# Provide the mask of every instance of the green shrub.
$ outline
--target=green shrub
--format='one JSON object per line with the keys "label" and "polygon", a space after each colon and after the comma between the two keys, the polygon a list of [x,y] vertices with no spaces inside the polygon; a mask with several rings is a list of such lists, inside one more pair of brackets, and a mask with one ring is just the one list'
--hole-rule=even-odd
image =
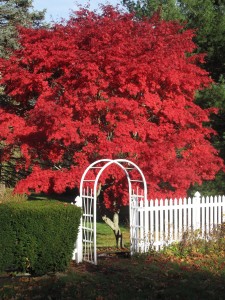
{"label": "green shrub", "polygon": [[71,259],[77,235],[80,220],[81,212],[80,208],[72,205],[52,200],[48,201],[39,201],[13,202],[5,203],[0,205],[0,272],[9,269],[21,272],[30,272],[31,274],[40,275],[49,272],[64,271],[67,267]]}
{"label": "green shrub", "polygon": [[0,205],[0,271],[2,271],[6,269],[13,261],[14,256],[13,253],[14,248],[16,243],[16,235],[10,223],[11,215],[11,211],[8,207],[4,205]]}

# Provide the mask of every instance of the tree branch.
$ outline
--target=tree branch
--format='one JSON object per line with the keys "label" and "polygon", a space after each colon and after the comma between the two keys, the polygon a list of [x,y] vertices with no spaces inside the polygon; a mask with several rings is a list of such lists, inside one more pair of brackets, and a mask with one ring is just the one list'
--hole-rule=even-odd
{"label": "tree branch", "polygon": [[105,215],[103,216],[102,217],[102,218],[107,225],[114,231],[116,230],[116,228],[112,220]]}

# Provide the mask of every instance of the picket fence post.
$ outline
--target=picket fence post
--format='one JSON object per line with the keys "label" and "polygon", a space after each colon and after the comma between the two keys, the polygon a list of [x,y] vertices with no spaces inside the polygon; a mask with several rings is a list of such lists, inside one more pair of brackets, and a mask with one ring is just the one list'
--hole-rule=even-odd
{"label": "picket fence post", "polygon": [[[75,259],[77,264],[78,263],[82,262],[83,258],[83,253],[82,236],[82,216],[80,219],[80,226],[79,224],[77,239],[75,247],[72,258],[74,261]],[[78,196],[75,199],[75,205],[81,208],[82,208],[82,198]]]}
{"label": "picket fence post", "polygon": [[222,196],[222,204],[223,202],[222,211],[222,223],[225,223],[225,196]]}
{"label": "picket fence post", "polygon": [[193,229],[194,231],[200,229],[200,207],[201,199],[201,195],[198,191],[194,194],[193,201],[193,224],[192,222]]}

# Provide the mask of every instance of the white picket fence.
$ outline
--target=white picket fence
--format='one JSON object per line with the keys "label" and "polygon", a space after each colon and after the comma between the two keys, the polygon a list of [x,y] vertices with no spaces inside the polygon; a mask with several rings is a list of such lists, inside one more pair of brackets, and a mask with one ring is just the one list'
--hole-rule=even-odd
{"label": "white picket fence", "polygon": [[[133,197],[130,206],[130,231],[131,253],[143,253],[148,251],[151,249],[158,251],[174,242],[178,242],[182,240],[184,234],[193,232],[192,233],[199,238],[210,239],[212,231],[217,229],[219,225],[225,222],[225,196],[213,196],[202,197],[199,192],[196,192],[193,198],[188,198],[152,200],[139,200],[144,197],[137,194],[137,197]],[[85,231],[87,228],[83,226],[82,217],[77,240],[73,255],[73,259],[80,263],[85,258],[86,248],[86,244]],[[79,197],[76,198],[76,205],[82,207],[82,199]],[[94,225],[89,221],[92,230]],[[88,216],[92,216],[89,212]],[[85,221],[85,213],[83,217]],[[97,255],[96,251],[93,255]],[[93,252],[92,245],[91,248]]]}
{"label": "white picket fence", "polygon": [[131,205],[137,211],[135,224],[131,225],[135,228],[136,232],[135,236],[137,240],[133,241],[136,245],[136,252],[147,252],[150,248],[157,251],[161,249],[165,246],[175,242],[181,241],[185,232],[197,232],[198,237],[209,239],[211,231],[225,221],[225,196],[206,197],[202,197],[199,192],[196,192],[193,198],[174,199],[137,201]]}

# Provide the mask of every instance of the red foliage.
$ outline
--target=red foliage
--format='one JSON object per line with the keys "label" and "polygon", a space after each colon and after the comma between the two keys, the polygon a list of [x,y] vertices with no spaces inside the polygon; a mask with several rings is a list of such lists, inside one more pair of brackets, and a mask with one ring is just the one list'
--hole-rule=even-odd
{"label": "red foliage", "polygon": [[[0,136],[7,146],[6,150],[11,151],[14,146],[20,147],[27,169],[31,170],[31,174],[17,184],[16,191],[27,192],[31,190],[48,192],[52,191],[61,192],[67,187],[78,186],[83,172],[89,163],[101,158],[113,158],[124,157],[138,164],[143,171],[149,184],[149,197],[183,196],[192,184],[212,179],[222,166],[222,160],[217,156],[217,152],[208,141],[214,132],[202,124],[208,121],[210,111],[202,109],[194,103],[194,95],[197,90],[209,85],[211,81],[206,71],[198,67],[198,62],[203,60],[202,56],[194,54],[193,32],[189,30],[184,31],[180,25],[174,22],[160,21],[156,19],[137,21],[129,14],[120,12],[110,7],[105,7],[101,15],[85,10],[78,11],[66,24],[56,24],[52,29],[20,29],[20,50],[15,51],[9,59],[1,60],[1,82],[5,87],[5,91],[13,99],[9,106],[0,109]],[[126,205],[127,199],[123,198],[121,203]]]}

